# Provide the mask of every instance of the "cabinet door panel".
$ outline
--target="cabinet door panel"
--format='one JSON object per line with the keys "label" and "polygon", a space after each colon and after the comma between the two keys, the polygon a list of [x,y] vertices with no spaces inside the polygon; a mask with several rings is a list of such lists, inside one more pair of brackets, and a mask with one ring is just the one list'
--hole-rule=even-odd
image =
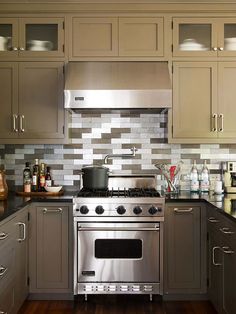
{"label": "cabinet door panel", "polygon": [[15,297],[14,282],[13,279],[10,283],[1,289],[0,287],[0,313],[13,314],[15,313],[14,307],[15,305],[14,299]]}
{"label": "cabinet door panel", "polygon": [[19,119],[22,119],[22,127],[24,131],[20,129],[20,137],[25,138],[43,138],[47,139],[54,138],[64,138],[64,129],[63,131],[64,123],[63,94],[63,63],[55,62],[29,62],[25,63],[20,63],[19,68]]}
{"label": "cabinet door panel", "polygon": [[163,18],[119,18],[119,56],[163,56]]}
{"label": "cabinet door panel", "polygon": [[68,225],[69,223],[68,216],[69,214],[68,207],[61,207],[61,211],[55,206],[47,207],[48,211],[45,212],[44,207],[37,207],[37,254],[36,286],[37,289],[65,289],[69,287],[68,269],[69,267],[68,263],[69,231]]}
{"label": "cabinet door panel", "polygon": [[235,119],[236,97],[236,90],[235,86],[236,78],[236,62],[220,62],[218,66],[219,86],[219,102],[218,100],[219,106],[218,113],[223,115],[223,131],[220,133],[219,129],[221,126],[221,117],[219,119],[218,136],[221,138],[236,138],[236,124]]}
{"label": "cabinet door panel", "polygon": [[15,125],[18,129],[17,123],[18,109],[18,67],[17,63],[2,62],[0,65],[0,107],[1,111],[0,118],[0,138],[18,138],[18,133],[13,131],[13,123],[14,123],[13,119],[15,119]]}
{"label": "cabinet door panel", "polygon": [[101,56],[118,56],[118,22],[117,18],[84,18],[74,17],[72,21],[72,38],[71,42],[72,48],[72,58],[74,57]]}
{"label": "cabinet door panel", "polygon": [[17,57],[18,53],[18,18],[1,18],[0,21],[0,36],[6,39],[3,41],[5,42],[0,45],[0,56],[3,57],[8,57],[13,56]]}
{"label": "cabinet door panel", "polygon": [[173,72],[173,138],[213,138],[217,137],[217,132],[212,132],[213,122],[213,113],[217,113],[216,95],[217,91],[217,63],[189,62],[175,62]]}

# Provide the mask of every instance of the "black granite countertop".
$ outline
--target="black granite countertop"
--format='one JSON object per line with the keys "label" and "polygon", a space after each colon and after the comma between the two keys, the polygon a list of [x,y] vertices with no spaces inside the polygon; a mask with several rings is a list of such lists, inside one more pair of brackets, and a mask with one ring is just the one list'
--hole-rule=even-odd
{"label": "black granite countertop", "polygon": [[236,194],[223,194],[217,195],[212,192],[208,193],[191,193],[187,191],[181,191],[179,194],[175,195],[166,195],[166,203],[179,201],[188,202],[197,202],[201,201],[209,203],[214,206],[217,210],[232,220],[236,222]]}
{"label": "black granite countertop", "polygon": [[71,192],[67,192],[65,193],[61,196],[51,196],[31,197],[27,197],[17,196],[14,192],[10,192],[7,199],[3,201],[0,201],[0,222],[6,218],[12,215],[24,207],[32,202],[67,202],[72,203],[73,195],[76,193]]}
{"label": "black granite countertop", "polygon": [[[166,203],[174,202],[178,201],[185,202],[200,202],[198,201],[206,202],[211,204],[220,212],[228,217],[232,220],[236,222],[236,195],[232,194],[233,195],[214,195],[213,193],[207,194],[203,194],[193,193],[187,192],[182,192],[176,195],[166,195]],[[26,197],[18,196],[13,192],[8,194],[8,199],[4,201],[0,201],[0,222],[32,202],[67,202],[72,203],[73,197],[77,192],[65,192],[63,196],[43,197]]]}

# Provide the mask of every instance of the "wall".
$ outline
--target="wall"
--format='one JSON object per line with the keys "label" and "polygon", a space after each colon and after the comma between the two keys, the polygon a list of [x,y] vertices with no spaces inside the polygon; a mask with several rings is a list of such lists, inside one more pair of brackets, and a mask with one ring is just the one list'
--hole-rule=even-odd
{"label": "wall", "polygon": [[138,149],[136,158],[132,159],[122,159],[120,158],[109,160],[109,168],[115,172],[132,173],[146,172],[144,173],[152,173],[156,171],[154,163],[162,163],[175,164],[181,160],[184,162],[182,173],[188,174],[191,167],[192,160],[195,159],[200,169],[205,159],[211,172],[212,180],[220,173],[220,162],[227,160],[236,160],[236,145],[215,144],[207,145],[167,144],[167,114],[129,112],[119,113],[73,114],[71,123],[69,126],[73,144],[69,145],[0,145],[0,162],[6,169],[8,185],[12,188],[16,185],[22,186],[22,172],[24,167],[25,161],[30,161],[33,165],[35,157],[39,159],[52,167],[52,174],[56,184],[61,184],[71,188],[78,187],[80,177],[78,171],[83,165],[96,164],[102,164],[102,160],[107,154],[114,153],[130,153],[130,148],[135,145]]}

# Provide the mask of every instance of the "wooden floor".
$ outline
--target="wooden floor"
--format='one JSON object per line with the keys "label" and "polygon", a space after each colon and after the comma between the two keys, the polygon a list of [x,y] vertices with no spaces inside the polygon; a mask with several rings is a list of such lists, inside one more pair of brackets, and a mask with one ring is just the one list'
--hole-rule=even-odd
{"label": "wooden floor", "polygon": [[156,300],[150,302],[147,296],[88,296],[88,301],[86,302],[82,299],[74,301],[26,301],[23,305],[18,314],[42,314],[46,313],[55,314],[132,314],[217,314],[216,312],[208,301],[164,301],[164,302]]}

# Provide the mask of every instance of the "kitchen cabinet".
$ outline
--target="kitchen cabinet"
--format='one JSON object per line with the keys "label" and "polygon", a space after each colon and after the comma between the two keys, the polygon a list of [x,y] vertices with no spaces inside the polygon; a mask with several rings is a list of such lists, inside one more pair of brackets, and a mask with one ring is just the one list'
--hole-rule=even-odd
{"label": "kitchen cabinet", "polygon": [[14,225],[13,220],[14,222],[13,216],[12,219],[8,220],[5,222],[0,223],[0,313],[7,313],[11,314],[15,313],[15,287],[14,283],[15,275],[15,256]]}
{"label": "kitchen cabinet", "polygon": [[79,17],[74,16],[71,21],[70,42],[70,60],[76,60],[76,58],[85,57],[160,57],[164,55],[164,17]]}
{"label": "kitchen cabinet", "polygon": [[165,261],[164,276],[164,295],[173,294],[201,294],[206,293],[206,223],[205,208],[203,204],[177,202],[166,204],[165,213],[164,240],[164,257]]}
{"label": "kitchen cabinet", "polygon": [[236,228],[234,223],[211,207],[209,206],[207,216],[208,226],[208,261],[209,279],[208,294],[210,299],[218,313],[228,314],[232,314],[236,312],[236,302],[235,298],[236,280],[235,268],[236,262]]}
{"label": "kitchen cabinet", "polygon": [[164,36],[163,29],[164,31],[163,22],[163,18],[156,17],[150,18],[152,17],[139,17],[137,18],[131,17],[127,18],[119,18],[119,56],[133,56],[152,57],[156,57],[163,56],[164,52],[163,46],[164,40]]}
{"label": "kitchen cabinet", "polygon": [[185,57],[189,56],[196,57],[202,56],[203,57],[219,57],[236,56],[236,18],[216,18],[206,17],[200,18],[196,17],[192,18],[188,17],[184,18],[180,17],[181,18],[173,18],[173,56],[181,56]]}
{"label": "kitchen cabinet", "polygon": [[236,133],[236,125],[234,119],[235,105],[234,100],[236,96],[236,91],[234,85],[236,78],[236,62],[173,62],[173,111],[172,122],[173,126],[171,136],[173,141],[178,140],[186,143],[197,142],[221,142],[230,143],[235,141]]}
{"label": "kitchen cabinet", "polygon": [[64,57],[64,18],[46,17],[28,17],[14,18],[0,17],[0,37],[1,35],[0,54],[1,58],[17,58],[21,59],[26,58],[40,58]]}
{"label": "kitchen cabinet", "polygon": [[65,138],[64,130],[65,124],[65,113],[63,107],[63,62],[0,62],[0,101],[1,105],[0,126],[0,142],[5,143],[22,143],[18,140],[23,140],[23,143],[35,143],[35,139],[44,143],[50,142]]}
{"label": "kitchen cabinet", "polygon": [[118,56],[118,19],[111,17],[72,17],[72,25],[71,36],[70,40],[71,46],[70,56],[72,59],[77,57],[106,56]]}
{"label": "kitchen cabinet", "polygon": [[35,204],[30,210],[30,224],[29,247],[29,272],[30,284],[29,289],[31,294],[38,294],[55,293],[59,294],[66,293],[72,293],[72,265],[71,267],[72,249],[71,247],[72,243],[72,213],[71,208],[67,204],[59,203],[52,204],[48,203],[43,204],[41,202],[40,205]]}

